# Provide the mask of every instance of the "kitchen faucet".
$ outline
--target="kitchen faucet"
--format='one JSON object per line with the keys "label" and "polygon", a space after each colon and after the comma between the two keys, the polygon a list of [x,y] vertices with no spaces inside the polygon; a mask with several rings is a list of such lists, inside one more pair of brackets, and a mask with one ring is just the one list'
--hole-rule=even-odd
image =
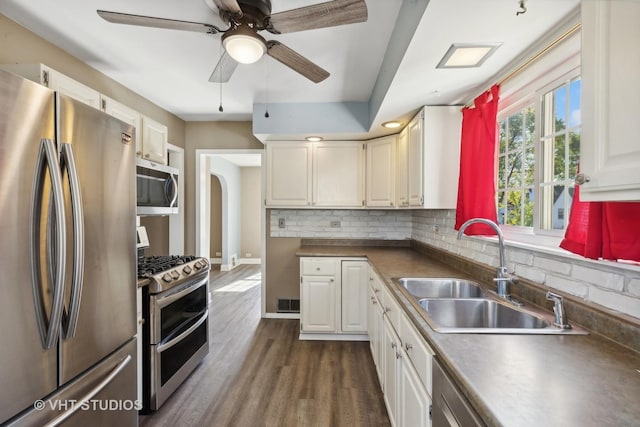
{"label": "kitchen faucet", "polygon": [[497,271],[497,276],[493,279],[497,284],[497,296],[517,306],[522,306],[522,303],[512,298],[510,292],[510,285],[517,282],[517,278],[509,273],[505,261],[505,253],[503,233],[497,224],[489,220],[481,218],[472,218],[464,223],[460,228],[457,236],[457,240],[461,240],[465,229],[470,225],[477,223],[481,223],[489,226],[493,228],[498,236],[499,250],[500,264]]}

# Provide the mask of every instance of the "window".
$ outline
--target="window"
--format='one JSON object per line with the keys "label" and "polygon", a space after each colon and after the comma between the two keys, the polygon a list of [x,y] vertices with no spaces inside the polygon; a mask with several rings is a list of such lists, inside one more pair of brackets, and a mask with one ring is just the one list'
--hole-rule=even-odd
{"label": "window", "polygon": [[525,227],[539,233],[559,234],[565,229],[568,222],[579,158],[581,122],[580,111],[580,78],[575,71],[570,77],[559,80],[540,90],[533,96],[522,100],[516,107],[500,112],[498,118],[500,133],[498,160],[497,205],[498,223],[509,226]]}

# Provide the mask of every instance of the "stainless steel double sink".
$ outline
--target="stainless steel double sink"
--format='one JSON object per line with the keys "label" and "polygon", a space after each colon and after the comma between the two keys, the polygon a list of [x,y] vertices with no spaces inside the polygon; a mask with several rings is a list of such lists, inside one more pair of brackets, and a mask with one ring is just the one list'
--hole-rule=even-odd
{"label": "stainless steel double sink", "polygon": [[403,278],[392,279],[407,295],[416,300],[425,320],[434,331],[442,333],[524,334],[588,334],[583,329],[574,326],[570,329],[562,329],[553,325],[553,315],[533,307],[522,308],[513,306],[506,302],[500,300],[489,291],[482,288],[478,283],[468,280],[452,278]]}

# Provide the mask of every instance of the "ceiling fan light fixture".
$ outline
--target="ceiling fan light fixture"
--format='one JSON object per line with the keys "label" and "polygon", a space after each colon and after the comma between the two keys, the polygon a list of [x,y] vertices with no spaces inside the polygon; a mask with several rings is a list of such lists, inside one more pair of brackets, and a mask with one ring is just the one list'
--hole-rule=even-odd
{"label": "ceiling fan light fixture", "polygon": [[222,42],[225,49],[232,58],[239,63],[246,64],[252,64],[259,60],[266,52],[266,41],[254,31],[245,25],[241,25],[236,28],[225,33],[222,38]]}

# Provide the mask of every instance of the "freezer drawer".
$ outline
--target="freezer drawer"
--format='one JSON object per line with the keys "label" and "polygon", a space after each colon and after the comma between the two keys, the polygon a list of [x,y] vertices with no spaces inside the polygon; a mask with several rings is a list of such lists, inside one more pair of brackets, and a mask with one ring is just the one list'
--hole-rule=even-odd
{"label": "freezer drawer", "polygon": [[88,426],[99,427],[133,427],[138,425],[138,411],[142,404],[137,400],[136,385],[136,372],[137,342],[135,337],[92,369],[57,392],[43,400],[34,402],[31,409],[7,425],[13,427],[61,425],[67,427],[84,427]]}

